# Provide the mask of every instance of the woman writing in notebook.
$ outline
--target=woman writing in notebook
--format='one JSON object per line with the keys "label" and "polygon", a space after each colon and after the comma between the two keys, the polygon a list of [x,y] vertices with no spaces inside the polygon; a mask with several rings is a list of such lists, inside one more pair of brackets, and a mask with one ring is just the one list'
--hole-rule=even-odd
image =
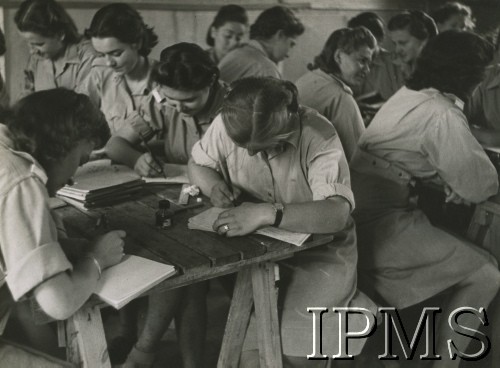
{"label": "woman writing in notebook", "polygon": [[[257,78],[253,77],[235,82],[222,107],[221,111],[204,136],[193,148],[189,169],[192,182],[200,187],[203,193],[209,196],[215,206],[229,208],[220,214],[213,227],[218,233],[230,237],[248,234],[261,227],[272,226],[304,233],[339,233],[337,240],[327,245],[299,253],[281,268],[282,291],[284,298],[281,323],[281,333],[285,359],[292,367],[324,366],[326,362],[309,362],[305,357],[312,342],[311,332],[306,330],[311,321],[307,315],[307,306],[315,305],[332,306],[363,305],[367,307],[373,306],[370,300],[356,292],[356,247],[353,223],[349,214],[354,206],[350,186],[349,171],[340,140],[330,122],[313,110],[298,105],[296,88],[292,83],[271,78]],[[251,324],[246,336],[242,365],[251,366],[258,361],[255,326]],[[323,320],[324,346],[338,346],[335,341],[336,319],[327,317]],[[258,198],[262,203],[245,203],[238,207],[232,207],[236,189]],[[354,354],[360,351],[363,343],[358,341],[351,349]],[[354,318],[350,323],[357,325],[361,320]]]}
{"label": "woman writing in notebook", "polygon": [[[167,162],[187,165],[192,147],[205,133],[221,106],[226,90],[218,80],[219,72],[207,53],[195,44],[180,43],[162,50],[160,61],[152,70],[151,77],[157,87],[136,113],[130,116],[126,123],[109,141],[106,147],[107,154],[114,160],[126,164],[144,176],[158,176],[163,172],[162,168],[149,152],[144,153],[141,145],[157,135],[162,141],[161,154]],[[161,338],[174,316],[179,333],[179,343],[183,359],[184,367],[203,367],[203,351],[205,335],[207,283],[199,283],[186,287],[172,290],[162,295],[151,295],[144,327],[134,348],[130,354],[125,366],[130,368],[136,364],[151,365],[154,360],[156,349]]]}
{"label": "woman writing in notebook", "polygon": [[141,103],[149,98],[151,92],[156,86],[151,78],[151,71],[156,61],[148,57],[152,49],[157,44],[158,39],[152,28],[146,25],[138,12],[127,4],[115,3],[103,7],[94,15],[89,28],[85,32],[99,56],[95,61],[89,77],[86,83],[82,88],[82,92],[88,94],[91,99],[104,113],[112,134],[122,128],[127,118],[135,112]]}
{"label": "woman writing in notebook", "polygon": [[[7,118],[6,125],[0,124],[0,290],[10,290],[9,298],[0,298],[0,304],[17,301],[13,308],[12,318],[8,322],[5,336],[14,339],[24,338],[36,347],[55,353],[57,344],[50,337],[50,330],[41,326],[34,326],[27,300],[34,297],[45,313],[56,319],[66,319],[78,310],[95,290],[102,270],[119,262],[123,255],[124,231],[112,231],[91,242],[66,238],[61,222],[50,213],[48,201],[72,177],[78,166],[86,162],[92,149],[100,147],[110,135],[101,112],[83,95],[64,89],[55,89],[34,93],[22,99],[14,106],[12,115]],[[2,366],[18,366],[17,362],[8,363],[2,360]],[[0,310],[5,310],[5,304]]]}
{"label": "woman writing in notebook", "polygon": [[96,54],[89,41],[81,38],[73,21],[61,5],[52,0],[26,0],[20,4],[19,8],[15,15],[14,20],[20,32],[22,38],[26,40],[29,46],[31,54],[25,72],[23,95],[37,91],[61,87],[76,91],[81,84],[85,82],[89,74],[91,66]]}

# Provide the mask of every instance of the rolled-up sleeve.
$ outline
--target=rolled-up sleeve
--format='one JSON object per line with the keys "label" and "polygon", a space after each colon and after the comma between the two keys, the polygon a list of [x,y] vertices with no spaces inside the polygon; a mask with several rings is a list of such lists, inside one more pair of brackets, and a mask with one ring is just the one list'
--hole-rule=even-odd
{"label": "rolled-up sleeve", "polygon": [[308,180],[313,196],[313,200],[322,200],[336,196],[340,196],[348,200],[352,211],[355,206],[354,197],[350,185],[350,177],[348,165],[338,136],[336,134],[328,138],[322,139],[322,142],[314,141],[310,146],[307,157],[308,163]]}
{"label": "rolled-up sleeve", "polygon": [[57,240],[57,229],[49,209],[44,185],[37,178],[29,177],[18,183],[0,197],[0,244],[6,272],[6,281],[14,299],[18,300],[44,281],[62,272],[73,269]]}
{"label": "rolled-up sleeve", "polygon": [[220,172],[221,162],[225,162],[226,154],[229,145],[235,145],[227,135],[221,116],[222,115],[218,115],[207,130],[202,139],[200,140],[194,145],[191,153],[193,162],[200,166],[207,167]]}

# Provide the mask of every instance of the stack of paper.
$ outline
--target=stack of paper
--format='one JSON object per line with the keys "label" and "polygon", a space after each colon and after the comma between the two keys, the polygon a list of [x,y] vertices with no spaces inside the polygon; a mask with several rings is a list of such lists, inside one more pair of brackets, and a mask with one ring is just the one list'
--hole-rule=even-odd
{"label": "stack of paper", "polygon": [[147,291],[169,277],[176,273],[174,266],[153,261],[145,258],[132,255],[126,255],[120,263],[103,271],[102,275],[95,293],[103,301],[117,309],[119,309],[134,299]]}
{"label": "stack of paper", "polygon": [[64,199],[68,199],[71,204],[79,203],[86,208],[91,208],[109,205],[121,200],[127,199],[140,190],[144,183],[139,175],[129,168],[123,165],[112,165],[109,160],[96,160],[88,163],[79,168],[73,177],[74,183],[72,186],[67,185],[58,191],[57,195]]}
{"label": "stack of paper", "polygon": [[[299,246],[300,246],[308,239],[311,234],[293,232],[286,230],[273,227],[266,227],[261,229],[256,230],[255,233],[273,238]],[[213,207],[189,219],[188,224],[188,228],[193,229],[213,232],[212,224],[217,220],[220,213],[228,209]]]}

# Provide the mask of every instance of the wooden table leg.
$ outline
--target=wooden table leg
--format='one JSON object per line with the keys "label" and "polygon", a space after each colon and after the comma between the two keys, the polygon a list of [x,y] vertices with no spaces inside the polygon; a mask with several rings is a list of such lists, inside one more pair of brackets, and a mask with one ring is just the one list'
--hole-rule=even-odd
{"label": "wooden table leg", "polygon": [[250,266],[239,271],[236,282],[230,307],[228,318],[226,325],[220,354],[217,366],[219,368],[237,368],[239,363],[244,339],[248,325],[253,304],[253,300],[251,278],[251,273]]}
{"label": "wooden table leg", "polygon": [[68,360],[80,367],[87,368],[111,368],[104,332],[100,311],[98,306],[90,307],[84,306],[69,319],[67,321],[66,332],[67,330],[67,350]]}
{"label": "wooden table leg", "polygon": [[274,262],[267,262],[252,266],[252,281],[257,327],[260,361],[260,368],[282,368],[282,354],[281,339],[277,307],[277,290],[275,286]]}

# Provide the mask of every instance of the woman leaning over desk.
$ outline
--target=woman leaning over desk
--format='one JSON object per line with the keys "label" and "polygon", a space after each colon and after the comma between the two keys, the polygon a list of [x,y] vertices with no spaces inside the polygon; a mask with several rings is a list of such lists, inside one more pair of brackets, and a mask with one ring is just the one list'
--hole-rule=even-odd
{"label": "woman leaning over desk", "polygon": [[94,62],[90,75],[81,91],[89,96],[94,103],[101,108],[106,118],[112,134],[121,129],[126,119],[135,112],[140,104],[149,97],[155,86],[151,78],[151,71],[156,61],[148,57],[152,49],[158,42],[158,38],[153,29],[145,24],[140,14],[128,4],[115,3],[104,6],[97,11],[85,33],[91,40],[92,44],[99,56]]}
{"label": "woman leaning over desk", "polygon": [[[48,201],[73,175],[79,165],[87,161],[91,150],[103,144],[110,134],[100,111],[93,106],[88,97],[65,89],[55,89],[34,93],[22,99],[15,105],[6,125],[0,124],[0,288],[2,296],[0,304],[12,302],[13,317],[7,324],[5,337],[27,341],[35,347],[55,353],[57,341],[48,339],[47,329],[33,324],[28,299],[34,298],[45,313],[56,319],[66,319],[78,310],[95,290],[102,270],[119,262],[123,255],[123,231],[113,231],[90,242],[65,238],[63,225],[50,213]],[[20,359],[9,364],[2,359],[2,366],[19,366]],[[0,319],[7,317],[0,314]],[[4,304],[0,311],[6,309]]]}
{"label": "woman leaning over desk", "polygon": [[[128,165],[144,176],[158,176],[163,170],[148,152],[144,153],[140,145],[157,135],[162,141],[161,155],[168,162],[187,165],[192,147],[203,135],[220,109],[226,90],[218,80],[219,72],[207,53],[195,44],[179,43],[162,50],[160,61],[153,69],[152,78],[158,86],[153,92],[151,96],[110,140],[106,147],[107,154],[114,160]],[[179,343],[183,359],[184,367],[203,367],[203,351],[205,335],[207,283],[199,283],[186,287],[172,290],[163,294],[149,296],[149,305],[144,327],[134,348],[128,358],[125,367],[131,367],[135,364],[153,364],[158,343],[175,315],[179,334]]]}
{"label": "woman leaning over desk", "polygon": [[84,39],[80,36],[74,23],[63,7],[53,0],[27,0],[22,2],[15,16],[14,20],[22,36],[28,43],[31,52],[26,69],[23,90],[23,95],[37,91],[61,87],[75,91],[85,81],[89,74],[91,66],[96,54],[89,41]]}
{"label": "woman leaning over desk", "polygon": [[[203,193],[209,196],[215,206],[228,208],[214,224],[214,229],[224,236],[238,236],[248,234],[259,228],[272,225],[289,230],[307,233],[336,233],[336,240],[330,244],[298,253],[293,259],[283,264],[280,277],[284,283],[280,288],[284,300],[281,323],[281,333],[285,360],[296,367],[323,366],[324,362],[313,362],[305,360],[313,341],[310,332],[311,319],[307,312],[307,306],[318,305],[329,307],[355,305],[372,306],[371,301],[356,290],[356,262],[357,256],[354,226],[349,214],[354,207],[350,186],[349,171],[340,141],[332,125],[315,111],[298,105],[296,88],[292,83],[272,78],[258,78],[252,77],[235,82],[222,107],[221,113],[214,121],[202,139],[193,147],[192,160],[189,165],[191,181],[200,186]],[[255,324],[251,323],[246,336],[242,361],[243,366],[250,366],[258,360]],[[338,329],[335,318],[324,315],[323,346],[328,347],[338,346],[335,334]],[[258,204],[246,203],[234,208],[232,199],[240,190],[262,201]],[[352,354],[359,353],[363,343],[359,341],[352,348]],[[356,317],[350,322],[354,326],[361,322]]]}
{"label": "woman leaning over desk", "polygon": [[[448,201],[480,203],[498,192],[497,172],[469,129],[463,111],[463,103],[481,80],[485,69],[493,55],[492,47],[479,36],[465,32],[447,31],[428,42],[416,64],[416,69],[405,86],[386,102],[360,139],[358,149],[350,163],[353,186],[357,207],[354,213],[358,232],[359,264],[361,276],[366,276],[366,285],[393,307],[405,308],[421,302],[451,287],[453,294],[448,299],[438,325],[437,352],[444,360],[435,362],[435,367],[458,367],[460,360],[449,360],[447,340],[452,339],[460,351],[465,351],[469,339],[452,331],[447,324],[448,317],[452,311],[460,307],[486,308],[495,296],[500,286],[500,274],[491,256],[471,243],[431,225],[426,216],[414,206],[410,186],[415,180],[432,182],[444,187]],[[479,323],[478,318],[464,315],[461,319],[468,326],[475,328]]]}

